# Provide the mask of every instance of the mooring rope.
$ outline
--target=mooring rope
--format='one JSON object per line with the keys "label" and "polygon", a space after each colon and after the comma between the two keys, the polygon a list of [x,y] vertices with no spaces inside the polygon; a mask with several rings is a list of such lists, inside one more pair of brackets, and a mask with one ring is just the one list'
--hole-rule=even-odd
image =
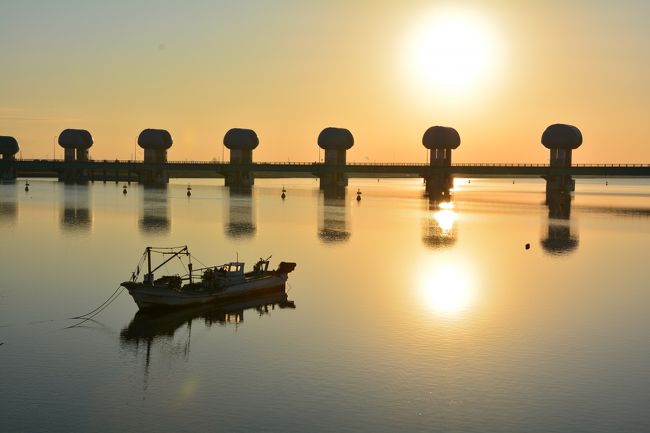
{"label": "mooring rope", "polygon": [[101,308],[111,300],[121,288],[121,285],[118,285],[118,286],[112,294],[104,302],[94,309],[84,314],[68,318],[71,319],[83,319],[90,315],[94,313]]}
{"label": "mooring rope", "polygon": [[92,314],[77,317],[71,319],[82,319],[81,321],[73,325],[66,327],[69,328],[77,327],[80,325],[90,320],[91,320],[99,314],[105,309],[114,301],[115,301],[124,290],[123,286],[120,291],[120,287],[118,285],[118,291],[116,290],[113,295],[111,295],[112,299],[109,298],[108,300],[104,302],[105,305]]}
{"label": "mooring rope", "polygon": [[[68,319],[77,320],[82,320],[82,321],[69,327],[78,326],[86,321],[91,319],[96,316],[100,313],[118,297],[124,291],[124,287],[120,284],[110,296],[102,303],[94,309],[84,314],[71,317]],[[135,270],[132,272],[130,280],[135,282],[140,272],[141,266],[145,259],[146,255],[143,254],[137,265]]]}

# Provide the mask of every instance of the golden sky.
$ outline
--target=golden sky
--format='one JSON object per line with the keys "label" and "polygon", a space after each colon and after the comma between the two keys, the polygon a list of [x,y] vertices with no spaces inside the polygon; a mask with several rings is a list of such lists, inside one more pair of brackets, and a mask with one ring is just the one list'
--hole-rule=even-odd
{"label": "golden sky", "polygon": [[131,159],[137,134],[144,128],[168,128],[175,141],[168,157],[172,160],[221,159],[223,134],[231,127],[253,128],[260,138],[254,161],[314,161],[318,158],[317,135],[326,126],[350,128],[356,140],[347,160],[359,162],[424,162],[427,156],[420,140],[425,129],[436,124],[456,127],[463,142],[454,155],[454,162],[547,162],[547,150],[540,145],[541,132],[551,123],[570,123],[582,129],[584,145],[574,153],[574,163],[650,162],[646,132],[650,111],[650,5],[648,1],[482,1],[478,2],[394,1],[123,1],[7,1],[0,3],[0,134],[17,137],[24,158],[51,158],[56,137],[65,128],[87,128],[94,136],[91,158]]}

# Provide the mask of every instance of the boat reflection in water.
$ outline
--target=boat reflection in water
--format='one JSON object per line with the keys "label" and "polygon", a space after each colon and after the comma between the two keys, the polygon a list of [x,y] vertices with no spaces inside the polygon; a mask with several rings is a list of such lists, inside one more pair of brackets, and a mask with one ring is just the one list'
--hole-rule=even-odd
{"label": "boat reflection in water", "polygon": [[0,183],[0,221],[14,223],[17,219],[18,214],[17,197],[17,192],[19,187],[15,181],[5,181],[4,183]]}
{"label": "boat reflection in water", "polygon": [[162,185],[160,186],[143,186],[143,193],[142,214],[138,224],[142,233],[169,233],[171,226],[171,220],[169,215],[168,194],[168,185]]}
{"label": "boat reflection in water", "polygon": [[433,249],[445,248],[453,246],[456,242],[457,238],[457,227],[456,223],[458,216],[454,209],[454,203],[451,201],[441,201],[430,199],[428,201],[428,210],[423,225],[423,234],[422,239],[425,245]]}
{"label": "boat reflection in water", "polygon": [[252,196],[252,189],[248,187],[235,188],[226,186],[228,199],[227,197],[228,208],[226,222],[224,229],[226,235],[231,238],[242,239],[253,238],[256,234],[256,225],[254,219]]}
{"label": "boat reflection in water", "polygon": [[[243,298],[222,303],[206,304],[190,307],[167,309],[139,310],[135,315],[128,326],[123,329],[120,334],[120,343],[123,348],[131,349],[138,353],[142,348],[146,351],[145,368],[149,367],[152,347],[159,342],[166,347],[172,347],[174,353],[187,357],[190,351],[191,328],[194,321],[199,320],[208,328],[214,325],[227,326],[238,326],[244,322],[244,311],[253,309],[259,317],[270,314],[274,309],[295,309],[295,303],[288,299],[286,289],[282,288],[275,292],[262,295]],[[187,329],[187,336],[181,344],[172,344],[176,334],[184,325]]]}
{"label": "boat reflection in water", "polygon": [[572,231],[572,227],[570,222],[572,194],[557,192],[550,192],[546,194],[546,204],[548,208],[548,224],[546,237],[541,240],[541,244],[545,252],[550,255],[565,255],[570,253],[577,249],[579,243],[578,238]]}
{"label": "boat reflection in water", "polygon": [[332,188],[319,191],[319,215],[318,236],[321,241],[329,244],[347,242],[351,235],[347,227],[347,215],[346,188]]}
{"label": "boat reflection in water", "polygon": [[63,187],[63,207],[61,215],[61,227],[66,230],[89,231],[92,229],[92,215],[90,203],[90,188],[88,184],[82,184],[66,183]]}

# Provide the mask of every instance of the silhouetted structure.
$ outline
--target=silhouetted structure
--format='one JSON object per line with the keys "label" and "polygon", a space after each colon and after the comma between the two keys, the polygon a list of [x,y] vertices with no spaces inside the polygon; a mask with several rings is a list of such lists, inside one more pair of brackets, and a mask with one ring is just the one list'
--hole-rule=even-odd
{"label": "silhouetted structure", "polygon": [[168,233],[171,227],[171,220],[169,215],[168,198],[168,187],[165,183],[157,186],[145,185],[142,190],[143,197],[142,202],[142,216],[139,221],[139,225],[141,232],[149,234]]}
{"label": "silhouetted structure", "polygon": [[347,223],[347,213],[346,190],[344,186],[339,188],[328,188],[321,191],[321,196],[319,202],[319,229],[318,234],[319,238],[322,242],[332,244],[345,242],[349,240],[351,234],[348,230]]}
{"label": "silhouetted structure", "polygon": [[225,178],[228,186],[249,188],[253,183],[255,175],[270,178],[303,177],[318,177],[322,189],[346,187],[349,177],[404,177],[408,178],[421,177],[426,181],[428,195],[435,199],[446,199],[453,187],[453,177],[502,178],[541,177],[547,180],[547,191],[572,191],[574,187],[573,177],[650,177],[650,164],[612,164],[572,165],[572,151],[582,144],[582,135],[578,129],[570,125],[555,124],[548,127],[542,135],[542,144],[550,149],[550,164],[478,164],[474,163],[452,164],[452,151],[460,146],[460,136],[453,128],[438,126],[430,127],[423,136],[422,142],[430,151],[429,164],[415,163],[347,163],[346,151],[354,145],[354,139],[349,130],[340,128],[326,128],[319,134],[318,145],[325,150],[325,162],[304,162],[268,163],[252,161],[252,150],[257,146],[258,140],[254,130],[234,129],[225,134],[224,141],[231,149],[231,162],[201,161],[167,161],[167,151],[172,145],[171,135],[165,130],[146,129],[140,134],[138,142],[144,150],[144,162],[111,160],[82,160],[88,156],[84,149],[92,139],[88,134],[72,134],[77,137],[66,141],[68,160],[74,152],[75,161],[35,159],[0,159],[0,173],[13,173],[20,177],[56,177],[60,179],[85,180],[137,181],[147,184],[165,184],[169,178]]}
{"label": "silhouetted structure", "polygon": [[167,161],[167,150],[172,147],[173,141],[171,136],[168,131],[161,129],[145,129],[140,134],[138,138],[138,144],[144,151],[144,162],[146,166],[140,173],[140,181],[145,184],[166,184],[169,180],[169,176],[164,166]]}
{"label": "silhouetted structure", "polygon": [[[0,154],[3,161],[15,161],[15,156],[19,151],[19,146],[17,141],[14,137],[8,136],[0,136]],[[11,165],[2,165],[0,168],[0,180],[11,180],[16,178],[16,173],[15,166]]]}
{"label": "silhouetted structure", "polygon": [[63,188],[63,206],[60,221],[62,229],[72,231],[86,232],[92,230],[92,216],[90,202],[90,190],[88,185],[66,183]]}
{"label": "silhouetted structure", "polygon": [[74,164],[77,162],[85,162],[89,161],[89,150],[93,143],[93,138],[89,131],[82,129],[65,129],[60,134],[58,138],[58,143],[64,150],[64,161],[66,164],[66,169],[59,172],[59,180],[67,182],[83,182],[89,179],[87,168],[82,164]]}
{"label": "silhouetted structure", "polygon": [[224,227],[225,233],[228,237],[238,239],[244,239],[253,238],[256,233],[256,225],[254,220],[254,216],[252,198],[252,190],[243,187],[235,188],[226,187],[228,196],[227,200],[228,206],[227,221]]}
{"label": "silhouetted structure", "polygon": [[347,129],[341,128],[329,127],[322,130],[318,137],[318,146],[325,150],[325,155],[324,162],[328,169],[328,171],[320,175],[320,186],[322,189],[346,187],[348,183],[348,178],[344,168],[347,164],[346,157],[346,151],[354,146],[354,139],[352,133]]}
{"label": "silhouetted structure", "polygon": [[572,125],[560,124],[553,124],[546,128],[542,135],[541,141],[544,146],[550,150],[550,167],[558,169],[558,174],[545,176],[547,192],[569,192],[575,190],[575,181],[571,175],[562,173],[561,169],[570,168],[572,165],[572,150],[577,149],[582,143],[583,138],[579,129]]}
{"label": "silhouetted structure", "polygon": [[570,221],[572,196],[569,192],[555,191],[546,193],[546,204],[548,208],[547,236],[541,240],[541,244],[545,252],[552,255],[560,255],[567,254],[577,249],[579,242],[577,236],[573,235]]}
{"label": "silhouetted structure", "polygon": [[429,160],[431,171],[425,176],[426,188],[427,194],[436,200],[446,198],[453,187],[453,177],[451,173],[452,150],[458,148],[461,142],[459,134],[453,127],[433,126],[426,130],[422,139],[422,144],[431,151]]}
{"label": "silhouetted structure", "polygon": [[93,145],[93,141],[92,136],[89,131],[82,129],[65,129],[59,134],[58,141],[59,145],[64,148],[64,161],[68,162],[77,161],[89,161],[88,152],[89,148]]}
{"label": "silhouetted structure", "polygon": [[230,157],[231,171],[225,174],[225,185],[231,187],[251,187],[254,183],[254,177],[251,171],[252,157],[252,151],[260,144],[256,132],[250,129],[234,128],[226,132],[223,140],[224,146],[230,150]]}

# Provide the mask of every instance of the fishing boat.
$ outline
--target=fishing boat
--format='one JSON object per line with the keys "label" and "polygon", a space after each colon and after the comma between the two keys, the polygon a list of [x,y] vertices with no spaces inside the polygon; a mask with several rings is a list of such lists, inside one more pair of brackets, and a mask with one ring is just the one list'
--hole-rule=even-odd
{"label": "fishing boat", "polygon": [[[253,267],[252,271],[246,272],[244,263],[239,260],[216,266],[193,267],[192,258],[187,246],[166,248],[147,247],[130,280],[120,284],[128,291],[140,309],[159,307],[177,307],[218,302],[284,290],[289,273],[295,269],[296,263],[281,262],[276,270],[269,270],[269,262],[271,257],[259,260]],[[176,274],[155,277],[155,273],[174,259],[187,260],[186,273],[182,275]],[[146,271],[141,281],[138,281],[141,268],[146,260]],[[161,261],[156,267],[152,262],[152,254],[161,257]]]}

